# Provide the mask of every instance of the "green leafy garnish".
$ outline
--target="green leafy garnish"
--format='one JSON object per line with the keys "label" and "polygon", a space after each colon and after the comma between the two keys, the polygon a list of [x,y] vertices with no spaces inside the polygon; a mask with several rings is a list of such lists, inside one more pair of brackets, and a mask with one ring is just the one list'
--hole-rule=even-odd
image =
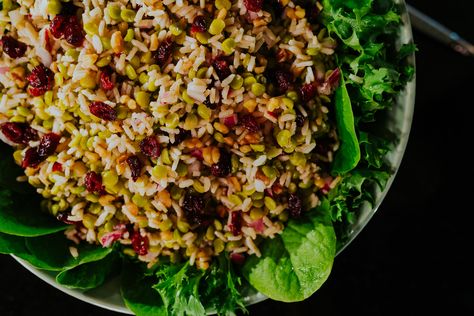
{"label": "green leafy garnish", "polygon": [[338,174],[343,174],[348,172],[356,167],[360,159],[360,149],[355,130],[351,101],[346,88],[343,74],[341,74],[341,83],[335,93],[335,114],[339,137],[341,143],[340,147],[336,153],[335,159],[332,165],[332,171]]}
{"label": "green leafy garnish", "polygon": [[246,313],[246,309],[240,293],[241,283],[241,278],[236,274],[230,261],[225,255],[220,255],[211,266],[208,271],[204,276],[200,285],[200,290],[201,298],[207,309],[216,311],[220,315],[227,315],[233,311],[239,309]]}
{"label": "green leafy garnish", "polygon": [[[51,235],[25,239],[27,248],[33,257],[34,259],[28,261],[37,268],[55,271],[60,271],[70,269],[78,266],[84,264],[100,260],[106,257],[112,250],[112,248],[104,248],[83,243],[75,245],[65,237],[63,233],[57,233]],[[78,251],[78,257],[74,259],[69,250],[70,245],[76,247]]]}
{"label": "green leafy garnish", "polygon": [[384,188],[390,176],[388,172],[379,170],[363,169],[357,169],[346,175],[338,186],[329,193],[330,205],[330,213],[333,221],[345,221],[352,222],[353,210],[360,208],[366,201],[373,206],[375,198],[373,187],[377,184],[380,188]]}
{"label": "green leafy garnish", "polygon": [[143,265],[135,262],[129,262],[128,260],[124,260],[121,278],[121,294],[126,306],[135,314],[138,316],[164,316],[168,315],[161,298],[157,291],[152,288],[156,283],[156,278],[146,274],[146,269],[142,268]]}
{"label": "green leafy garnish", "polygon": [[325,200],[315,213],[308,214],[302,220],[290,220],[282,235],[272,240],[268,239],[261,245],[262,253],[261,259],[253,256],[248,259],[243,268],[243,275],[255,289],[275,300],[287,302],[301,301],[312,295],[326,280],[330,273],[335,255],[336,247],[336,237],[332,224],[325,215],[329,210],[329,202]]}
{"label": "green leafy garnish", "polygon": [[18,176],[23,175],[22,169],[15,165],[11,157],[12,150],[2,143],[0,143],[0,152],[3,152],[0,156],[0,232],[13,235],[29,237],[40,236],[46,235],[60,231],[65,230],[67,226],[53,218],[51,215],[40,212],[40,206],[41,198],[28,183],[21,183],[16,180]]}
{"label": "green leafy garnish", "polygon": [[159,280],[159,281],[154,287],[159,293],[164,303],[165,308],[169,311],[171,315],[205,315],[205,309],[199,298],[199,294],[198,290],[200,281],[204,274],[204,272],[190,266],[188,262],[181,264],[177,264],[161,265],[156,274]]}
{"label": "green leafy garnish", "polygon": [[0,188],[0,232],[13,235],[29,237],[41,236],[65,230],[67,226],[49,215],[41,213],[39,210],[39,198],[35,195],[22,196],[9,190]]}
{"label": "green leafy garnish", "polygon": [[[343,176],[340,183],[329,195],[332,220],[345,223],[352,222],[356,211],[366,202],[373,205],[375,199],[374,190],[375,184],[383,189],[392,171],[385,161],[385,156],[393,147],[394,141],[386,137],[386,131],[381,130],[375,123],[377,113],[397,104],[397,97],[399,93],[413,77],[414,68],[407,59],[415,50],[415,46],[411,43],[397,46],[400,24],[400,5],[392,1],[358,0],[323,0],[323,8],[322,19],[330,34],[343,44],[337,48],[337,62],[342,74],[341,83],[335,98],[336,117],[341,104],[349,104],[340,98],[344,94],[351,104],[355,125],[355,134],[359,141],[360,161],[355,165],[341,163],[351,159],[351,153],[345,154],[344,143],[348,143],[347,133],[339,118],[337,123],[341,146],[335,157],[333,171]],[[357,158],[356,151],[353,157]],[[337,167],[341,165],[348,168]]]}
{"label": "green leafy garnish", "polygon": [[19,256],[23,254],[28,254],[29,252],[26,247],[25,244],[24,238],[22,237],[15,236],[2,233],[0,233],[0,254],[13,254]]}
{"label": "green leafy garnish", "polygon": [[384,138],[380,137],[364,132],[360,132],[359,136],[359,140],[364,160],[367,162],[368,166],[374,168],[379,169],[383,167],[386,154],[390,151],[392,147],[392,142]]}
{"label": "green leafy garnish", "polygon": [[120,262],[116,253],[110,253],[105,258],[76,266],[76,267],[60,272],[56,277],[56,282],[69,288],[85,290],[96,288],[104,283],[110,276],[115,275],[120,271]]}
{"label": "green leafy garnish", "polygon": [[189,265],[189,262],[180,264],[174,263],[166,264],[162,264],[157,267],[156,275],[158,279],[157,283],[154,287],[160,295],[164,303],[166,309],[170,315],[205,315],[207,310],[214,310],[220,315],[227,315],[238,309],[246,311],[241,295],[237,287],[240,283],[240,279],[235,275],[228,256],[221,255],[218,259],[214,261],[209,269],[205,270],[201,270]]}

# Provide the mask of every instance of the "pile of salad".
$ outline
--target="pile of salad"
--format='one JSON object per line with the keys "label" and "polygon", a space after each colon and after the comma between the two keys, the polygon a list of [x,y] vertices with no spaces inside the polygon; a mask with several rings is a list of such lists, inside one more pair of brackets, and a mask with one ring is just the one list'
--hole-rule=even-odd
{"label": "pile of salad", "polygon": [[87,290],[99,287],[108,280],[121,275],[121,293],[127,307],[137,315],[203,315],[212,310],[222,315],[245,309],[245,295],[256,290],[274,300],[289,302],[301,301],[312,295],[328,278],[338,246],[343,242],[345,228],[354,221],[363,203],[373,203],[376,185],[383,189],[392,171],[385,156],[398,142],[380,127],[380,114],[397,105],[397,95],[413,77],[414,69],[407,59],[415,51],[413,44],[398,44],[402,7],[397,1],[281,0],[115,0],[62,1],[58,0],[2,0],[0,20],[0,253],[15,255],[39,269],[57,272],[56,281],[67,288]]}

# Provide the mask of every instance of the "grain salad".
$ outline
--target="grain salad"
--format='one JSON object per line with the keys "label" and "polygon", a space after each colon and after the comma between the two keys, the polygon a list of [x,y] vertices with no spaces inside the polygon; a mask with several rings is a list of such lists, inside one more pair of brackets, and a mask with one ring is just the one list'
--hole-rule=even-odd
{"label": "grain salad", "polygon": [[330,165],[339,145],[331,102],[341,76],[334,59],[335,42],[317,21],[322,5],[303,7],[289,0],[280,0],[278,5],[260,0],[132,0],[112,1],[4,0],[0,18],[1,39],[0,80],[0,139],[15,148],[14,159],[26,171],[19,181],[28,181],[44,198],[42,205],[45,211],[72,226],[65,233],[74,242],[86,241],[108,247],[121,244],[123,252],[151,264],[166,256],[173,262],[186,260],[202,269],[207,269],[215,256],[227,250],[233,261],[243,261],[249,255],[261,256],[259,245],[264,238],[272,238],[283,231],[286,222],[317,206],[340,179],[330,175]]}

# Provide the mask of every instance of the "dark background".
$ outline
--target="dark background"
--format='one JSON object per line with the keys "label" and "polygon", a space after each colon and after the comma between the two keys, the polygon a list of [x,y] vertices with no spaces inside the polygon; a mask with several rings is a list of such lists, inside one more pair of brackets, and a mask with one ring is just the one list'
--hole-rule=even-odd
{"label": "dark background", "polygon": [[[474,106],[474,57],[464,57],[446,47],[415,31],[415,40],[418,46],[417,61],[417,95],[412,132],[402,165],[391,189],[379,210],[369,224],[350,246],[336,258],[334,269],[329,279],[317,293],[304,302],[289,304],[268,301],[249,307],[250,315],[341,315],[347,314],[364,315],[408,315],[427,314],[474,315],[474,261],[472,257],[472,203],[472,157],[466,150],[473,145],[472,120],[469,114]],[[107,311],[72,298],[48,285],[23,268],[9,256],[0,256],[0,315],[17,316],[43,314],[91,315],[116,316],[121,315]],[[457,32],[474,43],[474,1],[466,0],[443,2],[412,0],[411,4]]]}

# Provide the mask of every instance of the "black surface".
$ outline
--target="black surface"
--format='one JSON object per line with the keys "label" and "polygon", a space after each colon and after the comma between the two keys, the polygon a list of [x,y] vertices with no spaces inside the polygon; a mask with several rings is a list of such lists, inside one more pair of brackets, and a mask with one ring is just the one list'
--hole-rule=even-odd
{"label": "black surface", "polygon": [[[452,315],[474,315],[474,262],[472,258],[472,189],[472,156],[466,152],[473,145],[471,116],[474,90],[474,58],[464,57],[416,32],[415,39],[419,49],[417,56],[417,97],[414,122],[407,150],[401,168],[393,186],[375,217],[353,243],[336,259],[333,271],[328,281],[313,297],[301,303],[287,304],[268,301],[249,308],[251,315],[391,315],[428,315],[435,312]],[[120,315],[87,304],[68,296],[44,283],[7,256],[0,256],[0,315],[91,315],[116,316]],[[410,1],[415,6],[458,32],[467,39],[474,43],[473,0],[463,0],[444,2],[422,1]]]}

